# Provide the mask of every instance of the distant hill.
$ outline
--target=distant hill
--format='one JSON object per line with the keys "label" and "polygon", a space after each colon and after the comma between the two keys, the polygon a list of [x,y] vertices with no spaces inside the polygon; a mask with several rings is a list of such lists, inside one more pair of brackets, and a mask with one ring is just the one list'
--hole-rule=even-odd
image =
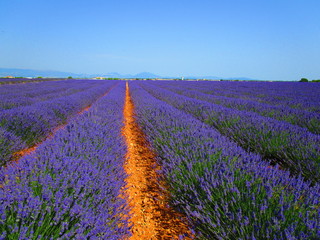
{"label": "distant hill", "polygon": [[142,73],[137,74],[133,77],[140,78],[162,78],[161,76],[153,74],[153,73],[146,72],[142,72]]}
{"label": "distant hill", "polygon": [[110,73],[98,75],[103,77],[120,78],[161,78],[161,76],[160,75],[156,75],[152,73],[146,72],[142,72],[134,75],[128,74],[120,74],[116,72],[112,72]]}
{"label": "distant hill", "polygon": [[125,74],[125,75],[114,72],[103,74],[81,74],[69,72],[56,71],[48,70],[36,70],[28,69],[6,68],[0,68],[0,77],[10,76],[19,77],[55,77],[62,78],[66,77],[71,76],[75,78],[87,78],[100,77],[121,78],[160,78],[161,76],[146,72],[139,73],[135,75]]}
{"label": "distant hill", "polygon": [[[158,75],[148,72],[142,72],[134,75],[128,74],[120,74],[116,72],[112,72],[103,74],[83,74],[67,72],[46,70],[19,69],[17,68],[0,68],[0,77],[10,76],[19,77],[47,77],[66,78],[70,76],[77,78],[91,78],[95,77],[118,78],[182,78],[180,77],[174,77],[162,76]],[[204,79],[221,80],[219,79],[228,80],[253,80],[253,79],[242,77],[223,78],[215,76],[185,76],[184,79]]]}
{"label": "distant hill", "polygon": [[70,76],[73,76],[76,77],[80,75],[68,72],[53,71],[49,70],[48,71],[40,70],[23,69],[9,68],[0,68],[0,77],[10,76],[19,77],[40,77],[38,76],[47,77],[55,77],[62,78]]}

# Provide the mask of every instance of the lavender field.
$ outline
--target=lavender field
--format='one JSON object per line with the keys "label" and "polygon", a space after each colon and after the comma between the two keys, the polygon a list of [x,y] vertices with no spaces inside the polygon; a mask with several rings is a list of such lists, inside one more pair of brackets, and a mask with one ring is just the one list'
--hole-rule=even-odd
{"label": "lavender field", "polygon": [[124,193],[129,173],[125,169],[128,147],[123,134],[126,91],[134,107],[135,120],[145,135],[145,140],[154,153],[158,168],[157,182],[165,192],[167,204],[176,211],[189,229],[188,233],[163,237],[159,232],[157,239],[320,239],[320,83],[204,81],[129,81],[126,89],[126,81],[65,80],[61,81],[31,82],[20,84],[2,84],[0,88],[0,239],[137,239],[132,230],[135,224],[128,198]]}

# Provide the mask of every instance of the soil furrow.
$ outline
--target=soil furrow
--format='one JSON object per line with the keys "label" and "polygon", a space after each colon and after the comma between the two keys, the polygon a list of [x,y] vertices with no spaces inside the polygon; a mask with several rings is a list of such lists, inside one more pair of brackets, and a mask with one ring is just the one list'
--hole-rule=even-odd
{"label": "soil furrow", "polygon": [[134,105],[130,96],[128,82],[126,88],[126,95],[124,111],[124,124],[123,133],[127,146],[127,160],[125,166],[125,170],[128,175],[126,182],[126,189],[125,194],[127,198],[130,209],[130,223],[132,226],[132,236],[128,238],[132,240],[171,239],[179,239],[180,235],[184,239],[192,239],[187,225],[181,220],[184,217],[168,206],[167,201],[168,198],[159,185],[157,171],[160,167],[156,162],[154,153],[148,145],[144,134],[136,122],[134,115]]}

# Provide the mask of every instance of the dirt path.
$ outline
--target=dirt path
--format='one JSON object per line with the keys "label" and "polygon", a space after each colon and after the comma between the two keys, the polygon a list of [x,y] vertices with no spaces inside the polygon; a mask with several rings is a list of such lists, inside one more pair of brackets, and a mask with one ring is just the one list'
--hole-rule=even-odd
{"label": "dirt path", "polygon": [[[139,127],[134,118],[134,106],[131,100],[128,83],[127,81],[126,90],[126,95],[124,111],[125,125],[123,129],[123,134],[125,138],[128,149],[125,170],[129,176],[126,180],[127,186],[126,195],[129,202],[131,216],[130,221],[132,225],[132,236],[128,239],[133,240],[170,239],[179,239],[179,235],[186,235],[190,234],[186,225],[180,220],[181,216],[166,205],[166,198],[157,184],[157,176],[156,169],[159,169],[156,163],[154,154],[148,146],[145,139],[145,135]],[[189,236],[182,239],[191,239]]]}
{"label": "dirt path", "polygon": [[92,106],[92,105],[98,101],[103,97],[107,95],[112,89],[116,87],[119,83],[118,83],[114,85],[101,96],[99,97],[92,103],[88,106],[87,106],[77,113],[69,118],[66,123],[63,124],[58,126],[52,130],[50,134],[42,141],[33,146],[19,151],[14,153],[13,156],[12,160],[8,163],[10,164],[10,162],[17,162],[24,156],[30,154],[36,150],[38,146],[42,144],[42,142],[43,142],[54,137],[55,133],[59,130],[65,128],[69,122],[77,116],[78,116],[89,110]]}

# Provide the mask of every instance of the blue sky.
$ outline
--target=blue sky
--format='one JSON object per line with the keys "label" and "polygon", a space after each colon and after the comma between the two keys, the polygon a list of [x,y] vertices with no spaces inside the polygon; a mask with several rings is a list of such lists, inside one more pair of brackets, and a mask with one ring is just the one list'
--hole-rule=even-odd
{"label": "blue sky", "polygon": [[295,80],[304,77],[312,79],[320,79],[320,18],[319,14],[320,0],[202,0],[192,1],[164,0],[158,1],[137,0],[133,1],[123,0],[14,0],[0,0],[0,67],[9,68],[24,68],[42,70],[55,70],[79,73],[99,73],[118,72],[122,74],[134,74],[146,71],[165,76],[210,75],[222,77],[245,77],[268,80]]}

